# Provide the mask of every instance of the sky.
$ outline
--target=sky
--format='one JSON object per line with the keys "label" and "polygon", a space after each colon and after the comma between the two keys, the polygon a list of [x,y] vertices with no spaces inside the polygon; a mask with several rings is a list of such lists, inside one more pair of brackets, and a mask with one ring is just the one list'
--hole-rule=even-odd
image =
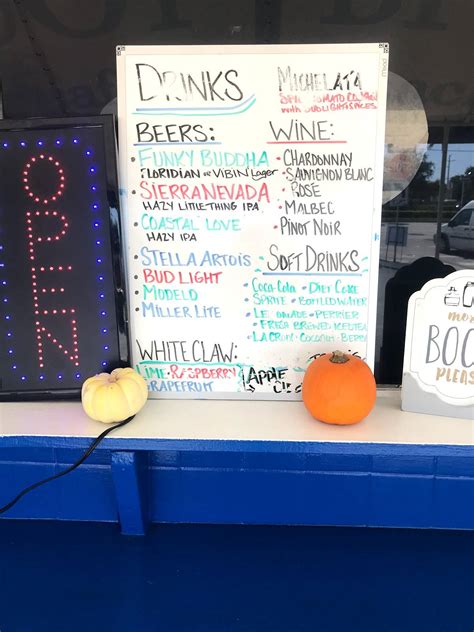
{"label": "sky", "polygon": [[[465,170],[469,167],[474,166],[474,144],[465,143],[463,144],[449,144],[448,149],[449,175],[450,178],[456,175],[464,174]],[[440,176],[441,166],[442,149],[441,145],[433,145],[433,147],[428,149],[426,155],[426,159],[434,163],[435,167],[431,180],[438,180]],[[447,178],[448,176],[448,164],[447,166]]]}

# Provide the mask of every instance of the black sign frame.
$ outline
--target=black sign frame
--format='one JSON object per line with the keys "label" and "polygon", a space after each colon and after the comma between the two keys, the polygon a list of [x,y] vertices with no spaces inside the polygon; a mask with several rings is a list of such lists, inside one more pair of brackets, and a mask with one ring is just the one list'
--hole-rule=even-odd
{"label": "black sign frame", "polygon": [[[74,143],[80,143],[84,136],[88,138],[94,138],[98,149],[96,153],[100,153],[98,173],[94,175],[96,185],[89,188],[99,193],[88,193],[92,197],[102,195],[102,204],[97,205],[100,207],[98,219],[103,220],[93,223],[101,227],[102,232],[101,239],[96,241],[106,256],[100,254],[96,261],[105,264],[106,279],[107,283],[105,295],[100,294],[96,295],[106,299],[107,305],[98,305],[98,309],[105,308],[99,313],[104,315],[104,320],[101,324],[106,326],[101,331],[106,331],[110,341],[106,340],[100,342],[108,342],[102,348],[108,350],[100,352],[107,357],[95,367],[88,366],[88,372],[81,373],[80,355],[70,355],[71,364],[76,360],[76,369],[59,373],[52,377],[53,370],[45,358],[41,358],[42,350],[39,351],[42,370],[46,375],[37,375],[39,371],[37,363],[35,366],[36,374],[31,381],[26,375],[27,371],[22,371],[26,374],[19,379],[25,379],[25,388],[21,387],[20,381],[16,388],[10,384],[11,380],[2,378],[2,374],[8,366],[9,372],[18,367],[9,360],[8,353],[15,350],[9,348],[9,341],[4,335],[11,336],[8,323],[1,323],[0,328],[0,401],[24,401],[56,399],[80,399],[81,387],[84,379],[102,371],[108,372],[114,368],[128,366],[130,361],[126,293],[125,272],[123,262],[122,250],[121,221],[119,203],[119,188],[117,170],[115,123],[113,115],[101,115],[89,117],[53,118],[40,118],[21,120],[0,120],[0,141],[5,149],[8,143],[4,138],[22,138],[22,134],[26,135],[30,134],[29,138],[34,138],[35,133],[42,134],[50,140],[52,134],[63,134],[63,138],[73,139]],[[60,179],[64,181],[62,164],[55,162],[54,151],[47,153],[49,148],[45,147],[41,168],[57,165],[55,175],[62,174]],[[42,333],[41,344],[51,344],[44,336],[52,337],[45,326],[42,332],[37,331],[40,323],[36,321],[36,333]],[[36,198],[30,199],[33,208],[35,202],[39,209],[38,215],[48,215],[45,211],[41,210],[41,201]],[[57,212],[49,211],[56,216],[53,221],[60,223],[62,219],[65,227],[69,225],[64,223],[68,216],[59,218]],[[71,320],[74,340],[78,337],[76,330],[76,316]],[[28,189],[30,173],[23,172],[23,182],[28,183],[23,188]],[[77,245],[78,257],[83,257],[81,240],[78,240]],[[69,340],[70,351],[64,350],[65,354],[73,354],[74,341]],[[1,169],[0,174],[0,193],[2,186],[2,182],[8,182]],[[82,196],[83,187],[76,186],[76,195]],[[56,347],[55,352],[62,348],[60,341],[54,340]],[[87,340],[90,350],[93,343],[93,336],[90,336],[91,340]],[[0,226],[0,250],[2,240],[2,226]],[[46,292],[56,292],[51,287],[47,287]],[[72,380],[71,371],[78,370],[73,376],[77,379]],[[91,365],[92,361],[87,361],[87,357],[83,362],[87,365]],[[58,197],[50,197],[48,201],[61,199]],[[57,266],[55,272],[59,269],[64,276],[64,272],[61,267]],[[64,288],[58,286],[57,291],[64,292]],[[36,141],[36,145],[43,145],[43,141]],[[27,145],[26,141],[20,141],[20,145]],[[49,315],[43,318],[52,318],[50,308]],[[38,153],[36,167],[40,164]],[[87,327],[86,333],[88,338],[90,327]],[[76,289],[83,291],[82,284]],[[69,250],[74,255],[75,247]],[[90,250],[89,254],[95,256],[94,251]],[[42,310],[40,314],[47,313],[47,310]],[[88,171],[93,171],[96,167],[91,167]],[[59,206],[59,202],[54,202],[54,206]],[[9,314],[1,316],[9,319]],[[58,196],[59,189],[53,194]],[[57,236],[49,239],[61,239]],[[26,192],[29,196],[37,195]],[[48,377],[47,368],[51,369]],[[34,382],[30,387],[27,382]],[[96,278],[104,280],[101,275]],[[75,348],[78,353],[78,342]],[[44,145],[51,144],[48,140]],[[53,219],[47,218],[52,224]],[[0,251],[0,266],[2,253]],[[41,151],[43,146],[36,150]],[[63,364],[67,361],[62,358]],[[82,233],[86,230],[83,226]],[[41,300],[34,297],[35,301]],[[43,383],[38,383],[39,378]],[[55,143],[60,144],[59,139]],[[33,370],[29,366],[27,370]],[[47,160],[53,161],[48,164]],[[40,217],[37,222],[44,218]],[[35,266],[36,261],[32,261]],[[95,327],[100,326],[95,323]],[[80,160],[85,161],[84,157]],[[3,300],[8,305],[7,301]]]}

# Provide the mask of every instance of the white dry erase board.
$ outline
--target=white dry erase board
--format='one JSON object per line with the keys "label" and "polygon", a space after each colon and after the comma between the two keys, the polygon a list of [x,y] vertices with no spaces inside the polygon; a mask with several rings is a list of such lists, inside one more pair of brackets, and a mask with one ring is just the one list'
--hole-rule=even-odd
{"label": "white dry erase board", "polygon": [[235,46],[125,46],[117,47],[119,140],[129,285],[132,357],[135,368],[147,379],[151,397],[298,399],[304,371],[313,356],[337,349],[360,355],[372,364],[374,355],[388,57],[388,44]]}
{"label": "white dry erase board", "polygon": [[474,418],[474,270],[460,270],[445,277],[432,280],[425,284],[422,289],[411,296],[408,305],[402,389],[402,406],[404,410],[472,419]]}

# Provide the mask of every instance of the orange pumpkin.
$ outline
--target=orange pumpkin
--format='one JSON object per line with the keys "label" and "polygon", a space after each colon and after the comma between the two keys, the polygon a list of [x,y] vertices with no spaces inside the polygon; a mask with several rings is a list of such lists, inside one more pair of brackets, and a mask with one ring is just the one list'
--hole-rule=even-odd
{"label": "orange pumpkin", "polygon": [[336,351],[321,356],[314,360],[309,366],[305,374],[302,387],[302,396],[304,404],[313,417],[323,422],[332,424],[345,425],[357,423],[367,416],[374,406],[376,397],[376,383],[372,372],[368,365],[360,358]]}

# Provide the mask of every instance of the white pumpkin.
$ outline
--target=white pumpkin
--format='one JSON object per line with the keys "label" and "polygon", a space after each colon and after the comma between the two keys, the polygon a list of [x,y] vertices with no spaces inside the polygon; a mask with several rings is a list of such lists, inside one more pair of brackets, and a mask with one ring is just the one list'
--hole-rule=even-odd
{"label": "white pumpkin", "polygon": [[109,373],[103,373],[90,377],[83,383],[81,397],[84,410],[90,418],[105,423],[112,423],[122,421],[138,412],[144,405],[148,396],[147,382],[133,369],[129,367],[116,369]]}

